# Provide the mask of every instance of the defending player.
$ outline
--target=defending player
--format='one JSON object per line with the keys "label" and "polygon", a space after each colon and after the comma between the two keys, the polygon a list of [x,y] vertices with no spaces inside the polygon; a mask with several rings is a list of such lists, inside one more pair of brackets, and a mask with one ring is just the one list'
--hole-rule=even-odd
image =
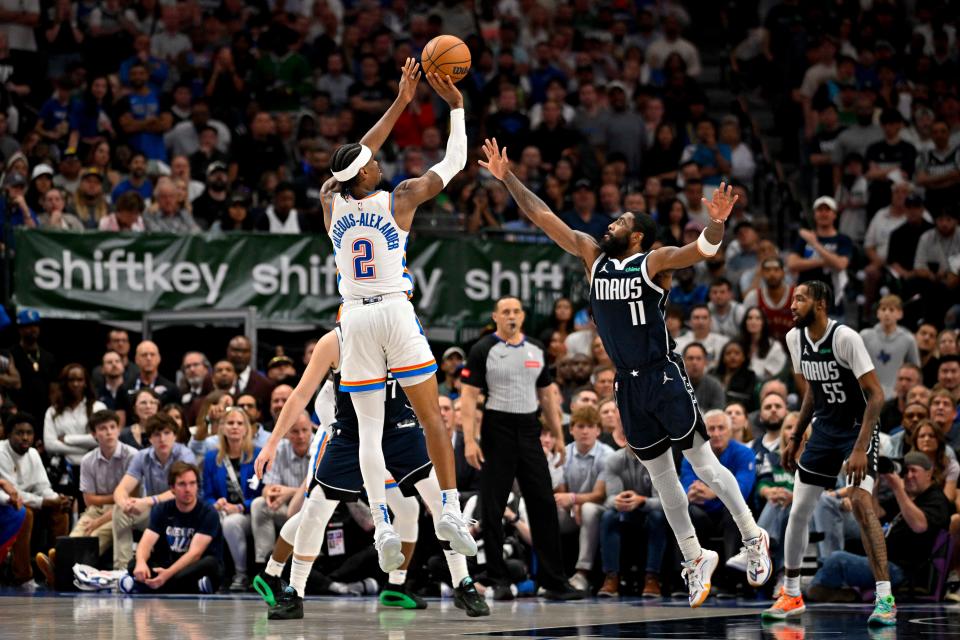
{"label": "defending player", "polygon": [[420,76],[419,64],[407,58],[395,102],[360,142],[340,146],[330,159],[333,176],[320,187],[325,226],[332,241],[338,272],[338,288],[343,301],[339,320],[343,335],[341,390],[350,393],[360,427],[360,466],[375,525],[374,541],[381,567],[388,572],[404,563],[400,539],[389,520],[384,491],[382,436],[384,417],[384,392],[388,368],[404,389],[424,431],[427,447],[442,489],[443,512],[436,526],[437,536],[465,555],[476,555],[477,547],[464,522],[460,511],[452,446],[441,423],[435,360],[410,300],[414,283],[406,267],[406,244],[417,206],[435,197],[465,165],[467,149],[462,96],[447,75],[427,74],[428,83],[451,106],[451,128],[444,159],[420,177],[403,181],[391,192],[376,190],[382,178],[375,156],[413,96]]}
{"label": "defending player", "polygon": [[[854,488],[850,496],[855,517],[860,527],[862,541],[876,581],[875,609],[869,619],[869,624],[896,625],[896,606],[892,595],[884,534],[874,509],[872,493],[877,475],[877,460],[879,444],[878,420],[884,401],[884,395],[869,355],[859,334],[852,329],[828,318],[827,311],[833,298],[830,287],[821,281],[811,281],[796,286],[791,306],[795,324],[786,337],[795,373],[806,381],[799,422],[793,437],[781,453],[783,468],[797,471],[785,539],[785,581],[783,590],[772,607],[762,613],[765,618],[780,619],[800,615],[805,609],[800,590],[800,566],[808,541],[809,520],[824,489],[833,488],[846,460],[846,478]],[[797,455],[806,427],[812,423],[812,433],[797,462]]]}
{"label": "defending player", "polygon": [[748,583],[757,587],[770,578],[769,538],[757,525],[730,471],[721,465],[710,446],[694,392],[665,326],[664,312],[674,270],[685,268],[717,253],[723,240],[724,224],[737,198],[722,183],[710,202],[703,199],[712,221],[697,241],[682,247],[664,247],[650,251],[656,239],[656,224],[648,214],[626,212],[610,224],[600,243],[589,235],[571,230],[510,171],[506,148],[499,150],[495,139],[484,144],[485,161],[479,163],[504,183],[522,211],[564,250],[582,259],[591,283],[591,309],[605,349],[617,367],[615,393],[628,443],[647,469],[683,555],[683,576],[688,585],[690,607],[699,607],[709,594],[711,576],[719,561],[717,553],[700,547],[688,509],[688,502],[676,472],[671,447],[679,447],[698,475],[729,509],[743,539]]}
{"label": "defending player", "polygon": [[[327,524],[340,501],[355,501],[360,497],[363,484],[358,460],[360,440],[357,417],[348,393],[337,390],[335,394],[335,421],[331,427],[332,433],[318,432],[315,452],[311,458],[308,497],[300,512],[285,524],[266,570],[254,580],[255,589],[268,601],[277,600],[269,614],[269,619],[298,619],[303,617],[303,595],[310,570],[321,548]],[[386,471],[398,480],[388,492],[405,558],[403,569],[385,570],[390,577],[380,600],[383,604],[423,609],[427,604],[405,589],[405,569],[411,558],[418,534],[419,505],[411,496],[418,492],[429,507],[436,524],[442,512],[441,491],[427,454],[423,434],[402,390],[394,379],[388,377],[383,435]],[[304,375],[282,409],[270,438],[255,461],[255,469],[260,476],[272,466],[278,444],[290,429],[329,370],[333,370],[335,389],[341,381],[341,333],[339,327],[324,335],[317,344]],[[454,587],[454,603],[472,617],[489,615],[489,609],[468,575],[466,557],[448,549],[445,553]],[[289,553],[292,539],[294,558],[291,567],[291,585],[281,595],[279,577]]]}

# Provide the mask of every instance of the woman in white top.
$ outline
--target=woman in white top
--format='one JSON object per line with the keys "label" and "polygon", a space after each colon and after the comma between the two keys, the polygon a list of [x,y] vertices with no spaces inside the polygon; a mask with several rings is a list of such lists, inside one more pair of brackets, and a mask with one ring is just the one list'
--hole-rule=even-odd
{"label": "woman in white top", "polygon": [[94,412],[106,409],[104,404],[96,400],[89,374],[81,364],[72,363],[65,366],[61,371],[54,389],[51,406],[45,412],[43,441],[46,452],[51,456],[62,456],[73,466],[70,480],[72,485],[78,486],[80,463],[83,457],[88,451],[97,447],[96,439],[87,431],[87,424],[90,417]]}
{"label": "woman in white top", "polygon": [[777,376],[783,369],[787,361],[785,351],[781,343],[771,337],[767,319],[761,310],[757,307],[751,307],[747,311],[741,324],[739,341],[743,346],[744,350],[749,352],[749,365],[761,382]]}

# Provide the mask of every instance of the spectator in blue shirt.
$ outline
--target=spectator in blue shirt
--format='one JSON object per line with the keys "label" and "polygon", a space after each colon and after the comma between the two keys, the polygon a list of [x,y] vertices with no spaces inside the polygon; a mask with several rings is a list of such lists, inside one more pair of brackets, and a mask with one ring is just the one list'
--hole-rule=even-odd
{"label": "spectator in blue shirt", "polygon": [[13,247],[13,228],[20,226],[31,228],[38,228],[38,220],[36,215],[27,204],[25,197],[26,189],[26,178],[20,174],[10,171],[4,179],[4,197],[0,198],[0,229],[2,229],[4,244],[9,247]]}
{"label": "spectator in blue shirt", "polygon": [[45,139],[61,147],[65,147],[68,140],[70,129],[69,117],[71,108],[71,96],[74,86],[72,79],[65,75],[55,80],[55,89],[53,95],[44,102],[39,112],[36,127],[36,132]]}
{"label": "spectator in blue shirt", "polygon": [[70,140],[67,147],[76,149],[80,142],[91,146],[103,139],[112,139],[116,137],[116,132],[110,114],[114,101],[108,78],[104,75],[98,75],[91,79],[88,86],[82,97],[73,101],[70,111]]}
{"label": "spectator in blue shirt", "polygon": [[612,220],[596,210],[596,196],[592,189],[589,180],[582,178],[575,182],[572,199],[574,209],[561,215],[561,219],[572,229],[576,231],[581,231],[590,235],[599,240],[607,231]]}
{"label": "spectator in blue shirt", "polygon": [[172,115],[166,111],[162,111],[159,96],[148,84],[149,71],[145,64],[138,61],[131,65],[129,72],[131,93],[117,104],[120,128],[127,136],[132,147],[141,152],[150,160],[167,160],[166,150],[164,145],[163,134],[170,130],[173,124]]}
{"label": "spectator in blue shirt", "polygon": [[225,539],[235,565],[235,574],[230,586],[230,591],[243,592],[250,586],[247,577],[247,538],[252,534],[250,508],[252,501],[260,495],[261,491],[259,480],[256,476],[253,463],[260,450],[253,445],[253,429],[245,411],[238,407],[228,407],[219,427],[219,450],[206,452],[204,463],[204,500],[219,513]]}
{"label": "spectator in blue shirt", "polygon": [[[681,464],[680,481],[688,497],[690,514],[699,539],[706,540],[716,537],[722,537],[724,541],[722,560],[728,560],[737,554],[741,545],[741,535],[729,512],[718,497],[704,482],[699,479],[689,461],[685,457]],[[710,410],[703,416],[712,449],[722,465],[733,474],[744,499],[748,499],[756,480],[755,459],[752,450],[741,443],[732,440],[731,420],[722,410]],[[721,575],[719,582],[732,583]]]}
{"label": "spectator in blue shirt", "polygon": [[147,158],[143,153],[137,152],[131,156],[128,168],[128,178],[119,183],[114,189],[111,194],[111,200],[116,203],[120,196],[128,192],[133,191],[137,193],[145,200],[151,200],[153,193],[153,185],[147,177]]}
{"label": "spectator in blue shirt", "polygon": [[681,158],[681,162],[693,161],[699,166],[701,178],[704,185],[711,186],[718,186],[722,179],[730,175],[732,164],[732,151],[729,145],[717,142],[717,129],[715,123],[707,117],[697,123],[695,130],[697,141],[685,148]]}
{"label": "spectator in blue shirt", "polygon": [[696,283],[696,272],[692,266],[674,271],[673,276],[674,284],[671,289],[669,299],[671,304],[683,309],[685,317],[689,315],[694,306],[698,304],[706,304],[709,292],[709,286]]}
{"label": "spectator in blue shirt", "polygon": [[150,36],[146,34],[139,34],[134,40],[134,55],[122,62],[119,69],[119,79],[124,84],[130,84],[130,70],[134,64],[140,63],[146,66],[149,74],[148,81],[153,88],[158,90],[162,89],[169,75],[169,66],[165,61],[150,54]]}
{"label": "spectator in blue shirt", "polygon": [[787,268],[797,274],[797,283],[818,280],[829,283],[835,295],[828,311],[831,316],[841,315],[843,293],[849,279],[846,272],[853,254],[853,243],[851,238],[837,231],[836,225],[838,210],[836,201],[828,196],[821,196],[814,201],[814,229],[800,229],[798,239],[787,258]]}

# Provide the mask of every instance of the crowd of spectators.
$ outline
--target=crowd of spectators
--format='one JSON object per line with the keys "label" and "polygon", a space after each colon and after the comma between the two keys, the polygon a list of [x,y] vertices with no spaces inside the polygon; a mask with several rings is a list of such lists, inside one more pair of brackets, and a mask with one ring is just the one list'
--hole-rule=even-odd
{"label": "crowd of spectators", "polygon": [[[472,70],[462,82],[471,152],[467,167],[421,215],[473,233],[499,233],[513,242],[544,242],[500,185],[476,166],[478,145],[486,135],[509,147],[516,174],[572,227],[598,236],[625,209],[654,215],[664,246],[694,241],[708,218],[700,200],[725,179],[739,195],[723,249],[715,258],[674,274],[666,323],[685,361],[717,455],[734,473],[778,549],[790,504],[792,480],[779,465],[779,445],[796,424],[797,388],[782,340],[793,322],[789,308],[794,284],[818,278],[834,286],[832,314],[861,330],[888,398],[881,423],[883,454],[898,460],[917,450],[930,458],[930,480],[902,483],[891,473],[879,493],[889,521],[933,483],[953,506],[956,496],[960,368],[956,333],[960,254],[960,119],[957,14],[936,0],[861,3],[771,2],[689,12],[682,3],[538,2],[407,2],[152,0],[0,0],[0,217],[5,251],[11,251],[13,227],[83,231],[323,233],[318,193],[337,145],[359,139],[392,101],[401,64],[441,32],[463,37],[472,51]],[[197,562],[224,547],[227,565],[202,576],[240,591],[268,553],[306,462],[307,421],[291,435],[286,470],[255,488],[248,482],[250,461],[297,380],[298,364],[284,356],[269,360],[262,374],[247,338],[236,336],[223,353],[193,351],[185,355],[174,381],[160,374],[162,346],[110,330],[102,360],[80,363],[43,349],[38,313],[24,308],[17,316],[18,341],[0,359],[5,431],[0,446],[0,510],[27,505],[6,573],[11,582],[32,585],[34,551],[42,553],[39,572],[55,563],[48,552],[57,533],[95,537],[110,566],[147,576],[132,548],[133,532],[151,528],[159,503],[192,504],[184,463],[191,464],[200,497],[220,518],[189,559]],[[568,447],[561,466],[549,433],[544,433],[573,585],[616,596],[623,572],[643,565],[636,591],[655,597],[669,586],[671,539],[644,468],[626,453],[612,392],[614,372],[585,310],[560,297],[541,335],[562,401]],[[445,107],[423,82],[380,157],[385,187],[425,171],[443,155]],[[681,470],[697,531],[728,558],[737,551],[728,517],[690,468]],[[478,485],[475,470],[463,462],[458,400],[464,350],[454,345],[441,358],[442,411],[458,454],[458,479],[465,497]],[[840,486],[815,518],[822,561],[856,546],[856,532],[834,526],[851,507]],[[519,497],[505,513],[520,585],[531,569],[525,511]],[[773,171],[772,145],[777,145],[782,184],[800,205],[794,218],[779,216],[759,186]],[[918,547],[908,536],[895,537],[894,562]],[[720,591],[737,589],[736,571],[719,578]],[[619,544],[637,526],[647,545]],[[320,581],[333,592],[346,592],[346,580]],[[161,552],[185,558],[193,542]],[[758,126],[758,114],[772,116],[772,129]],[[956,514],[944,528],[960,537]]]}

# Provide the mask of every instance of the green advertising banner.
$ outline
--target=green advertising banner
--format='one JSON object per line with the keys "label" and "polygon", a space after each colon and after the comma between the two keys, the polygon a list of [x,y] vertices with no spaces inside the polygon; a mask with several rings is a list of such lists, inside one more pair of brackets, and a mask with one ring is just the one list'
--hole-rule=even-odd
{"label": "green advertising banner", "polygon": [[[249,234],[179,236],[170,234],[74,233],[17,229],[14,298],[18,306],[34,307],[50,317],[102,320],[140,320],[144,312],[164,310],[232,310],[256,307],[260,320],[267,324],[301,323],[330,324],[340,303],[336,287],[336,267],[329,239],[324,236]],[[488,320],[493,301],[505,294],[520,296],[532,317],[547,315],[554,299],[561,294],[583,299],[583,269],[576,259],[551,244],[523,244],[489,240],[421,238],[411,242],[407,263],[417,285],[414,302],[425,325],[436,327],[476,326]]]}

